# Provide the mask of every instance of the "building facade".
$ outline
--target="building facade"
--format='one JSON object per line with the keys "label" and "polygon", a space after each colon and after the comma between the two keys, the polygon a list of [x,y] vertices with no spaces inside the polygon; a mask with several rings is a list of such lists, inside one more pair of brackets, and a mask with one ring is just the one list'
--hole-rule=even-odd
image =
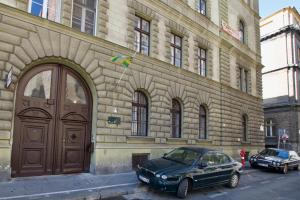
{"label": "building facade", "polygon": [[263,96],[265,123],[266,146],[271,147],[275,147],[279,146],[284,147],[283,141],[279,139],[281,135],[285,133],[290,137],[287,141],[286,148],[291,148],[299,152],[300,151],[299,142],[299,128],[300,122],[299,113],[299,75],[300,49],[300,31],[299,26],[300,20],[300,16],[298,12],[295,8],[287,7],[261,20],[260,24],[261,30],[261,43],[263,70]]}
{"label": "building facade", "polygon": [[[1,0],[0,9],[0,149],[0,165],[1,177],[10,177],[83,172],[100,173],[126,172],[131,170],[144,159],[155,158],[175,147],[193,145],[220,149],[236,157],[243,144],[249,152],[264,148],[261,69],[258,0],[205,0],[146,0],[17,0],[9,1]],[[132,56],[132,62],[127,69],[110,59],[115,56]]]}

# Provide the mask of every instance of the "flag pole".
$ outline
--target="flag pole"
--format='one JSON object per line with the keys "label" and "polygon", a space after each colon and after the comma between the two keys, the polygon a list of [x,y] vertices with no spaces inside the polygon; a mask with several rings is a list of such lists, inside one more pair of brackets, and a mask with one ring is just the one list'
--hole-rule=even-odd
{"label": "flag pole", "polygon": [[[127,67],[125,68],[124,68],[123,72],[120,77],[116,85],[113,90],[113,93],[114,91],[119,85],[119,84],[123,77],[128,67]],[[132,61],[135,56],[137,52],[136,50],[134,54],[133,55],[132,57],[131,55],[131,59]]]}

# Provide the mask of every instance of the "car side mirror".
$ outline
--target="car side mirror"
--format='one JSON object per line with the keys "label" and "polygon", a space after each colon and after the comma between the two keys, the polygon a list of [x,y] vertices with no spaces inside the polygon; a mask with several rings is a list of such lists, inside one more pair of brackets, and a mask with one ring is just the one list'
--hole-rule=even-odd
{"label": "car side mirror", "polygon": [[164,157],[168,154],[166,153],[164,153],[163,156]]}
{"label": "car side mirror", "polygon": [[203,169],[207,167],[208,165],[209,164],[202,162],[204,163],[200,163],[198,167],[200,168],[198,169]]}

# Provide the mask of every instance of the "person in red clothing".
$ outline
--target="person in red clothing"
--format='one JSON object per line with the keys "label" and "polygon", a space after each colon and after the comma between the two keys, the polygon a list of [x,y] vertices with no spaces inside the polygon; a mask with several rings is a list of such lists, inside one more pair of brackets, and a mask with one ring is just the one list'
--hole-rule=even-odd
{"label": "person in red clothing", "polygon": [[246,155],[245,148],[243,147],[240,152],[241,159],[242,167],[245,168],[245,159]]}

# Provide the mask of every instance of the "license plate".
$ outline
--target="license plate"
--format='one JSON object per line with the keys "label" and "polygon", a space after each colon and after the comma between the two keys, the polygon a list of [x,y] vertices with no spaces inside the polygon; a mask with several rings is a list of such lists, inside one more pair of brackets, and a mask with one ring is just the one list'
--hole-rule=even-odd
{"label": "license plate", "polygon": [[149,179],[144,177],[140,175],[139,174],[139,179],[144,182],[147,183],[151,182],[150,181]]}
{"label": "license plate", "polygon": [[268,167],[268,164],[258,163],[258,165],[264,167]]}

